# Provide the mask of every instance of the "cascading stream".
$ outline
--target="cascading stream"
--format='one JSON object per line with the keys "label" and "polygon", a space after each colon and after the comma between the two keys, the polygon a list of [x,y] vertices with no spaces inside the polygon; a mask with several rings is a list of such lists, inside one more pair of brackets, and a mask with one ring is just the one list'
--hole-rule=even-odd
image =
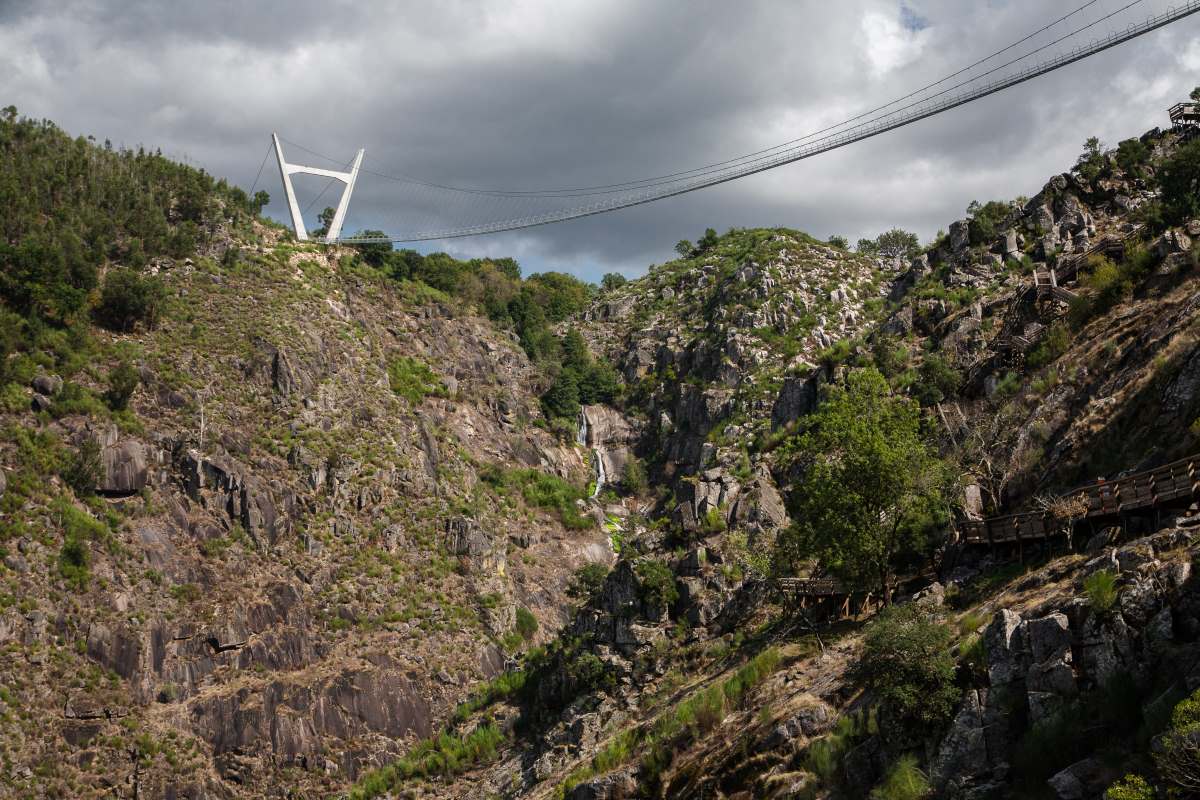
{"label": "cascading stream", "polygon": [[[593,469],[596,477],[594,490],[591,496],[594,499],[598,497],[607,479],[606,470],[602,451],[597,447],[591,446],[592,460]],[[581,408],[580,415],[580,424],[577,436],[578,445],[589,447],[590,429],[586,413]]]}
{"label": "cascading stream", "polygon": [[596,483],[592,498],[594,499],[598,497],[607,479],[605,464],[602,452],[597,448],[592,449],[596,475]]}

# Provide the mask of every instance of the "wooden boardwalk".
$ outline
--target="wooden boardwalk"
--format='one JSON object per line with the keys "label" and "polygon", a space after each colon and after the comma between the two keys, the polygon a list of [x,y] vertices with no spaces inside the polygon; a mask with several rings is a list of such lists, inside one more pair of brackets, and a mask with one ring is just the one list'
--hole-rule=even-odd
{"label": "wooden boardwalk", "polygon": [[[1108,481],[1100,479],[1060,495],[1063,500],[1081,497],[1086,501],[1086,513],[1081,519],[1119,518],[1130,513],[1149,511],[1190,503],[1200,492],[1200,482],[1197,478],[1197,467],[1200,463],[1200,454],[1155,468]],[[966,522],[962,527],[962,542],[969,544],[987,544],[1016,543],[1068,535],[1075,523],[1058,524],[1047,511],[1036,510]]]}
{"label": "wooden boardwalk", "polygon": [[[1120,519],[1126,515],[1188,505],[1200,495],[1200,480],[1197,476],[1200,458],[1198,454],[1165,465],[1112,480],[1101,479],[1075,488],[1058,496],[1064,500],[1083,498],[1086,502],[1086,512],[1078,519],[1059,523],[1047,511],[1028,511],[965,522],[961,527],[961,543],[969,545],[995,545],[1032,543],[1070,535],[1076,523],[1085,520]],[[833,578],[782,578],[773,583],[784,595],[797,599],[800,608],[823,607],[824,612],[843,617],[856,615],[879,604],[879,599],[870,592],[850,589]]]}

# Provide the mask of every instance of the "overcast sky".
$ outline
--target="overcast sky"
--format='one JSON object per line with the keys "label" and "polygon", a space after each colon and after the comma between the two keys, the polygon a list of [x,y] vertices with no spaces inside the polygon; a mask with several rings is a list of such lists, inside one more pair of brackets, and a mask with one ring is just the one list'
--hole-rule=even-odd
{"label": "overcast sky", "polygon": [[[906,93],[1015,40],[1081,4],[1084,0],[799,0],[770,2],[707,0],[467,0],[412,3],[360,0],[296,0],[289,2],[133,0],[0,0],[0,105],[15,104],[23,115],[51,118],[71,133],[157,148],[250,189],[273,130],[316,151],[347,160],[362,146],[374,170],[456,185],[516,189],[608,183],[695,167],[777,144]],[[1167,122],[1165,110],[1200,82],[1199,15],[1047,77],[891,134],[723,186],[606,215],[523,231],[423,245],[461,255],[514,255],[528,272],[557,268],[594,281],[607,270],[635,275],[670,257],[673,244],[711,227],[787,225],[823,237],[837,232],[854,240],[899,225],[928,238],[962,214],[968,202],[1035,193],[1049,176],[1069,167],[1090,134],[1110,144]],[[400,186],[367,173],[357,187],[345,229],[401,230],[404,196]],[[258,184],[274,197],[268,213],[283,219],[278,171],[269,162]],[[309,178],[298,188],[305,206],[323,184]],[[1147,0],[1137,10],[1142,18],[1166,2]],[[1110,12],[1129,0],[1102,0]]]}

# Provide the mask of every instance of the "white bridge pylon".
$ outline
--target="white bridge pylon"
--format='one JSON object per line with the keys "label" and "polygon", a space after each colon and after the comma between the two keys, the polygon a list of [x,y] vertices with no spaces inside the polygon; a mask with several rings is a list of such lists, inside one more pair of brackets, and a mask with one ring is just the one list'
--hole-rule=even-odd
{"label": "white bridge pylon", "polygon": [[280,140],[276,132],[272,135],[283,184],[295,234],[298,240],[305,241],[309,239],[292,184],[291,175],[297,173],[308,174],[326,177],[342,182],[344,189],[333,219],[325,236],[326,242],[338,240],[341,231],[365,150],[359,150],[348,173],[319,168],[287,163],[284,157]]}

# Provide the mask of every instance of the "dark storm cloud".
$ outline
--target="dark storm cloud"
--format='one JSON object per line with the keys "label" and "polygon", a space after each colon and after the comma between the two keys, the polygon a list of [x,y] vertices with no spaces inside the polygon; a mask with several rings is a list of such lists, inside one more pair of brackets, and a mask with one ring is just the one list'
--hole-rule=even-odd
{"label": "dark storm cloud", "polygon": [[[819,2],[551,2],[483,0],[428,4],[377,2],[182,2],[99,0],[53,3],[0,2],[0,84],[22,113],[56,120],[70,131],[129,145],[153,145],[249,188],[272,131],[341,160],[365,145],[370,168],[452,184],[513,189],[601,184],[684,169],[776,144],[904,93],[1012,41],[1083,1],[1035,0],[964,4],[959,0]],[[1163,122],[1164,109],[1198,82],[1200,22],[1189,21],[1038,81],[878,139],[704,192],[585,220],[443,244],[454,253],[514,254],[530,269],[562,268],[594,279],[611,268],[633,273],[668,256],[673,242],[711,226],[784,225],[856,238],[898,224],[928,237],[956,217],[970,200],[1034,193],[1047,176],[1068,166],[1089,134],[1113,142]],[[398,229],[399,186],[367,174],[356,188],[348,228]],[[281,196],[274,164],[268,163],[261,182],[277,199]],[[305,182],[306,204],[322,183]],[[309,219],[334,196],[332,192],[311,208]],[[293,150],[292,160],[316,160]]]}

